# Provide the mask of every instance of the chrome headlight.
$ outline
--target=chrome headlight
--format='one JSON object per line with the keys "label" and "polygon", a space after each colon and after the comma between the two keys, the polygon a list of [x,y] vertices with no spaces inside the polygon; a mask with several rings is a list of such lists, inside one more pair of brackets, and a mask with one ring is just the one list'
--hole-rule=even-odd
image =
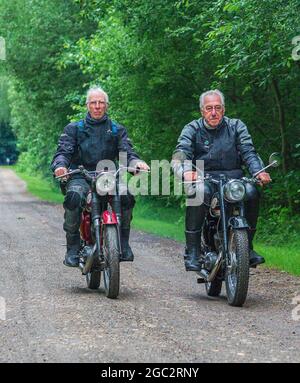
{"label": "chrome headlight", "polygon": [[246,192],[245,187],[242,181],[236,180],[229,180],[224,186],[224,193],[225,199],[229,202],[235,202],[243,200],[244,197]]}
{"label": "chrome headlight", "polygon": [[104,195],[112,192],[113,191],[114,191],[116,183],[116,179],[114,175],[110,173],[102,173],[98,178],[96,182],[96,190],[99,195]]}

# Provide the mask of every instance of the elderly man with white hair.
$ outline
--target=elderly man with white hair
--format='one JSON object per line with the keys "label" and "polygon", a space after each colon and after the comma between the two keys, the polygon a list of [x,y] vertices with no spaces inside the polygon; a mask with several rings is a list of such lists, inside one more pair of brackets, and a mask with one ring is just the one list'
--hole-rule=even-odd
{"label": "elderly man with white hair", "polygon": [[[104,160],[109,160],[114,161],[118,159],[120,152],[127,152],[127,163],[138,169],[148,170],[149,168],[147,164],[139,159],[139,157],[134,151],[124,126],[112,121],[107,114],[109,99],[107,94],[101,87],[93,87],[88,90],[86,102],[87,108],[87,113],[85,119],[67,125],[59,139],[58,147],[51,164],[51,168],[56,176],[61,176],[68,172],[68,168],[75,169],[82,164],[87,170],[91,171],[95,170],[99,161]],[[78,175],[67,180],[65,200],[64,203],[65,214],[63,227],[66,233],[67,251],[65,256],[64,265],[72,267],[77,267],[79,263],[80,235],[79,231],[82,208],[84,205],[90,187],[82,176]],[[135,201],[132,195],[129,194],[121,196],[122,219],[121,225],[122,261],[133,261],[134,256],[129,245],[130,224],[132,217],[132,211]]]}
{"label": "elderly man with white hair", "polygon": [[[183,170],[183,177],[185,181],[195,181],[198,173],[192,169],[191,164],[199,160],[204,160],[204,172],[216,175],[223,173],[232,178],[241,178],[243,174],[242,165],[247,166],[251,176],[263,168],[263,164],[255,149],[250,135],[246,126],[241,120],[225,117],[225,106],[224,95],[216,89],[202,93],[199,100],[200,106],[201,118],[191,122],[184,127],[179,137],[177,146],[175,151],[181,151],[185,154],[185,158],[190,161]],[[214,192],[210,183],[204,182],[204,203],[194,206],[187,206],[186,210],[185,229],[186,240],[185,265],[187,271],[200,271],[199,254],[202,226],[208,210],[209,202]],[[256,187],[248,184],[247,188],[246,217],[250,227],[248,232],[250,248],[250,266],[254,267],[266,260],[253,250],[253,242],[259,211],[259,193]],[[257,177],[262,185],[271,182],[269,174],[262,171]]]}

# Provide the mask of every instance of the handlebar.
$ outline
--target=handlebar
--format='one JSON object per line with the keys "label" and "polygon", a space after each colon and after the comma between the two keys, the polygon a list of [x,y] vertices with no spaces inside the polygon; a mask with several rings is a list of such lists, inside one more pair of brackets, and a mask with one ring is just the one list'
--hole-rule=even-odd
{"label": "handlebar", "polygon": [[[225,178],[228,179],[239,179],[245,182],[252,183],[257,183],[257,184],[261,181],[255,177],[250,178],[246,177],[238,178],[230,177]],[[207,180],[212,182],[216,184],[218,183],[220,179],[214,178],[211,174],[210,176],[209,174],[204,177],[204,180]]]}
{"label": "handlebar", "polygon": [[75,174],[79,174],[79,173],[85,176],[90,181],[99,176],[102,174],[112,173],[115,177],[119,174],[121,170],[126,170],[130,172],[137,172],[137,173],[141,172],[145,172],[149,173],[151,171],[130,167],[121,167],[116,171],[107,170],[97,171],[89,171],[85,169],[81,164],[77,169],[75,169],[63,174],[63,175],[58,176],[54,177],[59,180],[68,176],[74,175]]}
{"label": "handlebar", "polygon": [[[182,184],[189,184],[202,183],[205,181],[209,181],[215,184],[218,184],[220,180],[220,178],[218,179],[213,176],[209,174],[206,174],[204,177],[198,176],[196,180],[192,181],[183,181]],[[250,178],[246,177],[239,178],[245,182],[258,184],[261,182],[255,177]],[[232,179],[234,179],[233,177]]]}

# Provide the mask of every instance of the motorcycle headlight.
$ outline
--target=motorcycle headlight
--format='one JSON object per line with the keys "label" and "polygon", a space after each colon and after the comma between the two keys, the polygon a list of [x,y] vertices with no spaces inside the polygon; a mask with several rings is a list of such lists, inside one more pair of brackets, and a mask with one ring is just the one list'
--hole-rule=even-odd
{"label": "motorcycle headlight", "polygon": [[99,195],[104,195],[110,193],[115,189],[116,181],[115,177],[113,174],[109,173],[104,173],[99,176],[96,182],[96,190]]}
{"label": "motorcycle headlight", "polygon": [[246,190],[245,192],[245,187],[242,181],[236,180],[230,180],[225,184],[224,189],[224,193],[225,199],[229,202],[235,202],[243,200]]}

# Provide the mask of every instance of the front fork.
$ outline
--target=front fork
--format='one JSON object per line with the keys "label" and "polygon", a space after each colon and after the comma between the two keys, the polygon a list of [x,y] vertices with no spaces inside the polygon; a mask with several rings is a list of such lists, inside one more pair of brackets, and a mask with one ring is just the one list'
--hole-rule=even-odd
{"label": "front fork", "polygon": [[245,217],[245,209],[244,204],[245,203],[241,202],[237,205],[239,210],[239,215],[232,215],[228,217],[226,213],[226,209],[223,201],[224,207],[224,219],[222,223],[223,235],[223,241],[224,245],[223,249],[225,257],[223,258],[227,260],[227,265],[231,266],[231,256],[229,252],[229,237],[228,239],[229,228],[232,230],[237,229],[235,230],[241,229],[239,230],[246,229],[248,232],[249,226]]}
{"label": "front fork", "polygon": [[243,202],[239,204],[239,210],[240,212],[239,217],[228,217],[226,211],[226,205],[224,197],[223,187],[225,179],[221,178],[221,182],[219,184],[220,206],[221,220],[223,235],[223,245],[222,249],[223,253],[223,260],[227,260],[227,264],[230,265],[231,263],[231,258],[229,253],[228,242],[228,226],[230,226],[234,229],[240,229],[249,227],[245,218],[245,210]]}
{"label": "front fork", "polygon": [[225,179],[225,178],[222,177],[219,183],[219,191],[220,211],[222,228],[223,236],[223,242],[222,247],[223,255],[223,259],[228,259],[228,246],[227,227],[227,219],[225,205],[223,187]]}
{"label": "front fork", "polygon": [[96,255],[101,262],[103,262],[104,258],[102,249],[103,237],[104,226],[108,224],[116,224],[117,229],[119,253],[121,255],[122,253],[120,228],[121,224],[121,208],[120,197],[118,194],[111,197],[112,198],[111,203],[112,211],[115,212],[117,218],[117,222],[102,222],[101,211],[101,202],[98,197],[96,193],[93,193],[92,198],[92,220],[96,246]]}
{"label": "front fork", "polygon": [[120,231],[122,219],[121,208],[121,199],[119,193],[117,192],[114,196],[110,197],[112,198],[112,209],[115,213],[117,217],[117,230],[119,250],[119,256],[122,256],[121,236],[121,232]]}
{"label": "front fork", "polygon": [[91,211],[92,225],[95,238],[96,250],[96,256],[99,260],[103,261],[103,257],[101,243],[101,237],[100,233],[101,229],[101,203],[96,193],[94,191],[92,194]]}

